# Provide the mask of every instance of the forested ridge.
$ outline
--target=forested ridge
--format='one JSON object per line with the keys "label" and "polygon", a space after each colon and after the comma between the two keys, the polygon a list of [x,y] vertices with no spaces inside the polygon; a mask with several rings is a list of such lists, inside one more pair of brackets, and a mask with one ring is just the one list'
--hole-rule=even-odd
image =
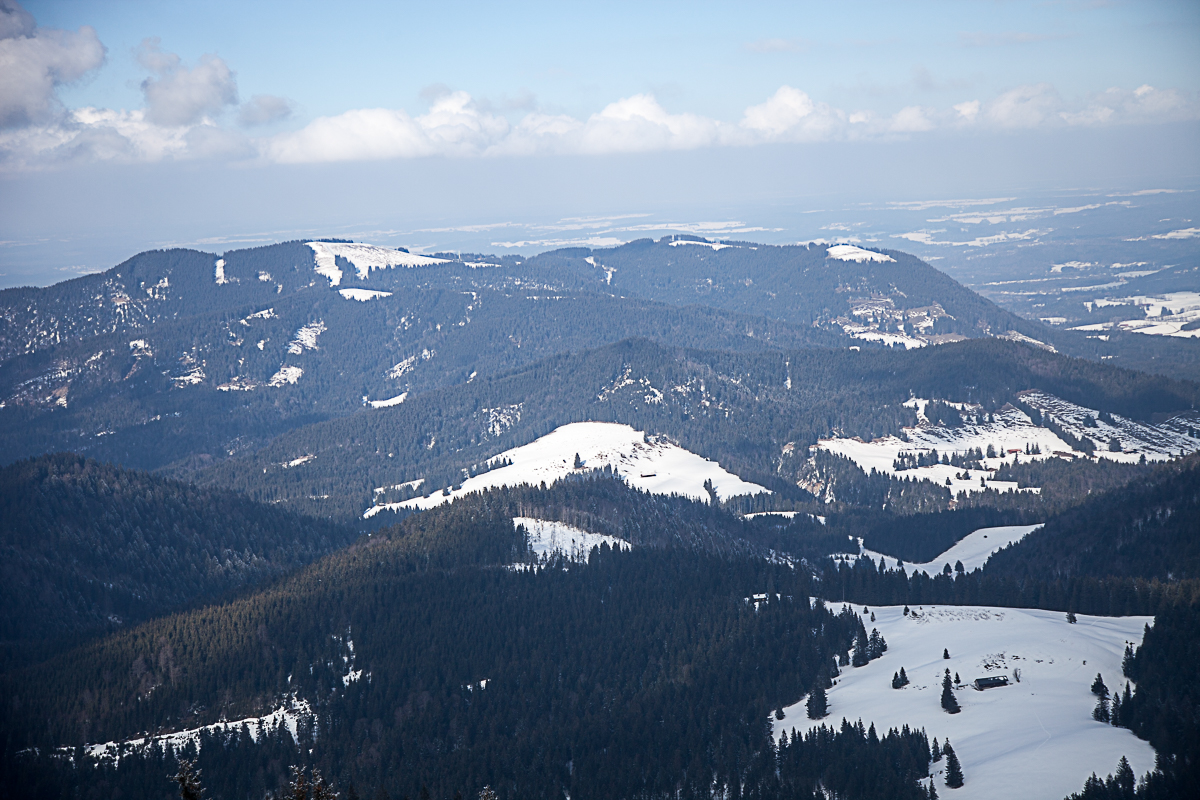
{"label": "forested ridge", "polygon": [[19,462],[0,469],[0,609],[0,630],[5,668],[29,662],[32,655],[55,643],[77,643],[80,637],[112,630],[284,574],[352,541],[356,533],[343,526],[260,505],[228,490],[206,489],[64,453]]}
{"label": "forested ridge", "polygon": [[[1068,358],[1001,340],[977,340],[906,352],[809,349],[783,352],[735,353],[672,348],[644,340],[632,340],[576,354],[561,354],[506,375],[426,393],[393,408],[370,411],[309,426],[281,435],[259,453],[222,462],[195,475],[199,481],[234,488],[263,501],[288,503],[308,513],[334,516],[360,514],[370,502],[373,488],[426,477],[426,491],[460,482],[463,472],[506,449],[527,443],[565,423],[588,420],[620,422],[651,433],[662,434],[747,479],[799,500],[806,494],[794,485],[808,461],[808,446],[834,432],[869,440],[917,423],[914,411],[901,405],[912,395],[977,402],[990,409],[1000,408],[1023,390],[1035,387],[1064,398],[1141,419],[1188,408],[1200,398],[1200,387]],[[513,409],[519,418],[509,427],[495,429],[488,410]],[[284,470],[280,465],[309,454],[316,457],[300,469]]]}
{"label": "forested ridge", "polygon": [[[738,786],[743,796],[810,797],[818,779],[845,787],[848,797],[923,796],[915,781],[928,770],[928,744],[923,734],[881,735],[852,726],[782,750],[780,771],[766,721],[769,713],[835,676],[855,637],[866,636],[858,613],[809,604],[809,573],[755,557],[710,553],[668,541],[622,553],[599,547],[586,564],[553,561],[540,570],[513,571],[500,565],[529,560],[511,514],[517,506],[590,510],[602,519],[617,482],[599,478],[553,489],[475,496],[376,533],[267,590],[229,603],[154,621],[56,658],[35,671],[4,678],[7,774],[36,776],[31,786],[52,794],[83,779],[93,786],[137,788],[148,797],[168,796],[161,755],[127,759],[94,775],[16,751],[117,738],[164,725],[177,728],[262,713],[293,692],[315,705],[308,756],[277,737],[260,750],[245,741],[209,741],[198,756],[218,796],[252,796],[277,786],[290,762],[312,763],[344,787],[351,783],[415,797],[423,785],[440,798],[490,785],[505,797],[555,796],[608,797],[671,793],[707,797],[713,785]],[[669,498],[640,497],[673,516],[686,516]],[[748,602],[759,591],[771,597],[765,604]],[[686,500],[701,514],[713,511]]]}

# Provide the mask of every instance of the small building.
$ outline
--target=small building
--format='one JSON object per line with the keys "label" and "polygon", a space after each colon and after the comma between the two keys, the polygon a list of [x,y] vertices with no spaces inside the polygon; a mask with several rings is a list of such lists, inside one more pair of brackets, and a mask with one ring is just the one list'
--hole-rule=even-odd
{"label": "small building", "polygon": [[976,678],[973,682],[974,688],[981,691],[987,689],[1007,686],[1009,682],[1007,676],[989,676]]}

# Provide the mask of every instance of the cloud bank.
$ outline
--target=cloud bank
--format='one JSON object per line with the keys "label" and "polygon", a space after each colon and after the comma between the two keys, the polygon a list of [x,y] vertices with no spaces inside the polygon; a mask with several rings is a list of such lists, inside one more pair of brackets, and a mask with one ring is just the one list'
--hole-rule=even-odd
{"label": "cloud bank", "polygon": [[[0,169],[12,171],[91,161],[139,162],[209,158],[262,163],[317,163],[441,157],[477,157],[628,153],[923,136],[940,131],[1001,131],[1153,123],[1200,119],[1200,102],[1190,93],[1144,85],[1134,89],[1112,88],[1078,101],[1066,101],[1049,82],[1015,86],[990,98],[966,97],[946,108],[912,105],[885,116],[869,110],[842,109],[816,100],[800,88],[783,84],[770,96],[746,107],[737,121],[666,109],[651,93],[616,99],[586,118],[544,112],[529,95],[517,103],[494,104],[439,85],[422,93],[430,107],[423,115],[396,108],[360,108],[313,119],[295,130],[278,130],[293,114],[293,104],[287,98],[259,94],[241,103],[234,70],[217,55],[204,55],[191,66],[150,38],[135,53],[147,75],[140,85],[145,105],[138,109],[64,108],[56,90],[103,66],[106,53],[94,30],[86,26],[74,32],[39,28],[32,17],[13,0],[0,0]],[[748,46],[762,52],[782,52],[801,46],[790,40],[765,40]],[[964,43],[981,46],[992,42],[965,35]],[[267,125],[267,132],[250,136],[250,131]]]}

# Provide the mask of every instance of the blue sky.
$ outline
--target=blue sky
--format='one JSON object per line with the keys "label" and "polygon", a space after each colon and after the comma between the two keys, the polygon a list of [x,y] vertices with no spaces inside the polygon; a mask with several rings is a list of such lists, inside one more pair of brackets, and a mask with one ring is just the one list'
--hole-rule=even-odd
{"label": "blue sky", "polygon": [[[0,1],[0,211],[12,211],[0,225],[0,270],[22,268],[13,246],[50,257],[54,237],[76,243],[92,222],[122,210],[126,222],[103,227],[110,247],[85,258],[95,268],[127,239],[129,252],[150,241],[197,241],[265,229],[317,228],[357,215],[380,216],[381,200],[366,185],[385,176],[398,183],[456,181],[470,193],[469,203],[389,204],[397,230],[424,217],[464,225],[518,208],[531,215],[614,213],[636,196],[641,213],[683,201],[728,212],[728,198],[756,200],[755,181],[774,188],[782,159],[797,178],[826,182],[828,192],[848,192],[834,176],[853,174],[863,201],[878,201],[881,192],[990,193],[1006,181],[1035,182],[1052,176],[1036,164],[1075,165],[1050,171],[1063,186],[1196,181],[1200,104],[1200,2],[622,3],[277,3]],[[681,199],[649,182],[684,165],[723,177]],[[309,174],[338,183],[338,208],[297,202],[294,186]],[[146,183],[174,186],[177,216],[150,230],[137,219],[162,216],[145,196]],[[217,212],[216,175],[250,199],[235,221]],[[938,153],[975,150],[985,159],[1019,167],[939,165]],[[621,174],[623,184],[590,194],[571,189],[581,178]],[[923,165],[907,184],[888,174],[883,156]],[[71,188],[101,184],[89,219],[87,200]],[[1166,150],[1149,167],[1142,149]],[[862,180],[863,163],[871,163],[875,180]],[[321,173],[319,165],[343,165],[346,170]]]}

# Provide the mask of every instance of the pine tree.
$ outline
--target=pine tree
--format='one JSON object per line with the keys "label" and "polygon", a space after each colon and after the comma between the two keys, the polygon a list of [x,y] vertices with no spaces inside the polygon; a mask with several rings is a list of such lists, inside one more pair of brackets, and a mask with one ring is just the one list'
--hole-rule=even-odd
{"label": "pine tree", "polygon": [[1091,687],[1091,691],[1094,695],[1107,697],[1109,695],[1109,691],[1102,678],[1101,673],[1098,673]]}
{"label": "pine tree", "polygon": [[284,796],[285,800],[308,800],[308,795],[311,785],[307,777],[299,766],[293,765],[291,769],[292,776],[291,781]]}
{"label": "pine tree", "polygon": [[931,761],[936,762],[942,758],[942,751],[937,740],[936,736],[933,741],[931,752]]}
{"label": "pine tree", "polygon": [[948,648],[945,648],[943,652],[943,659],[948,660],[950,659],[950,655],[948,651]]}
{"label": "pine tree", "polygon": [[1129,798],[1133,798],[1135,789],[1136,781],[1135,775],[1126,757],[1123,755],[1118,763],[1117,771],[1114,777],[1114,781],[1122,793],[1122,797]]}
{"label": "pine tree", "polygon": [[1075,613],[1072,611],[1068,611],[1066,615],[1066,619],[1069,624],[1075,624],[1077,620]]}
{"label": "pine tree", "polygon": [[951,788],[958,788],[962,787],[964,783],[964,779],[960,763],[950,743],[946,742],[943,749],[947,762],[946,769],[946,785]]}
{"label": "pine tree", "polygon": [[178,771],[174,776],[170,776],[173,781],[178,784],[181,800],[202,800],[203,790],[200,781],[200,770],[195,769],[193,760],[184,759],[179,761]]}
{"label": "pine tree", "polygon": [[478,795],[478,800],[498,800],[495,792],[489,785],[485,785]]}
{"label": "pine tree", "polygon": [[961,710],[953,691],[949,671],[947,668],[943,681],[943,689],[941,699],[941,707],[949,713],[954,714],[958,714]]}
{"label": "pine tree", "polygon": [[582,469],[583,463],[579,453],[577,452],[574,458],[574,469]]}
{"label": "pine tree", "polygon": [[902,666],[899,671],[899,677],[902,685],[906,685],[910,682]]}
{"label": "pine tree", "polygon": [[1130,674],[1134,657],[1134,652],[1131,644],[1127,644],[1124,653],[1122,665],[1122,673],[1126,678],[1131,677]]}
{"label": "pine tree", "polygon": [[1111,716],[1107,696],[1101,695],[1098,699],[1097,703],[1092,715],[1094,720],[1107,723],[1111,722]]}
{"label": "pine tree", "polygon": [[826,691],[822,683],[818,681],[810,693],[806,706],[807,710],[807,714],[810,719],[821,719],[828,715],[828,704]]}
{"label": "pine tree", "polygon": [[954,675],[954,685],[961,685],[961,681],[958,673],[956,672]]}
{"label": "pine tree", "polygon": [[937,800],[938,796],[937,792],[936,787],[932,778],[931,777],[928,789],[928,794],[929,800]]}

